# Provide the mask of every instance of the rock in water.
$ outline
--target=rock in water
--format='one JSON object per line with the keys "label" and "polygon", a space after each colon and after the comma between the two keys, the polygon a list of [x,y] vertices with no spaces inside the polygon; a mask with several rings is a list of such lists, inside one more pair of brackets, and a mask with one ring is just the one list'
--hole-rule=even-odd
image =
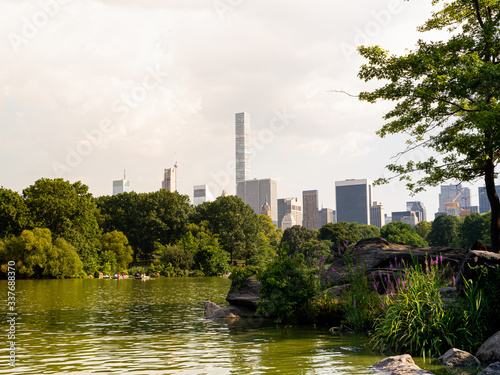
{"label": "rock in water", "polygon": [[491,363],[500,361],[500,331],[495,334],[486,340],[480,347],[476,355],[479,360],[486,363]]}
{"label": "rock in water", "polygon": [[500,362],[495,362],[479,373],[478,375],[500,375]]}
{"label": "rock in water", "polygon": [[446,366],[453,367],[478,366],[481,364],[479,360],[471,354],[465,351],[453,348],[448,350],[445,354],[438,358],[438,362],[439,362]]}
{"label": "rock in water", "polygon": [[384,373],[384,375],[433,375],[433,373],[422,369],[415,364],[411,356],[407,354],[402,355],[389,357],[382,360],[378,362],[372,366],[375,370],[380,371]]}

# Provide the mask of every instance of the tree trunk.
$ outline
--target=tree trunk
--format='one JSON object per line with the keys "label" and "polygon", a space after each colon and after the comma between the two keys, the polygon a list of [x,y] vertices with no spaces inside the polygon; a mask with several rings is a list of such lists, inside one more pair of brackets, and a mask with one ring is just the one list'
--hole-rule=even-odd
{"label": "tree trunk", "polygon": [[493,158],[488,158],[486,163],[485,174],[485,179],[486,191],[488,199],[490,203],[491,211],[491,250],[498,253],[500,246],[500,202],[495,187],[494,167]]}

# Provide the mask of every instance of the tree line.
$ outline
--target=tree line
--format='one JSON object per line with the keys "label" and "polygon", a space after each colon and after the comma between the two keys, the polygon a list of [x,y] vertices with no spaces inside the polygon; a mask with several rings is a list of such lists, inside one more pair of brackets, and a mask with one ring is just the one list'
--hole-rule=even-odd
{"label": "tree line", "polygon": [[153,270],[168,275],[220,275],[228,272],[231,265],[239,261],[248,265],[263,266],[276,257],[284,243],[291,251],[308,251],[320,256],[364,238],[382,236],[390,241],[424,246],[428,245],[470,247],[476,239],[489,244],[489,215],[473,214],[462,220],[458,217],[443,215],[430,222],[422,222],[415,228],[407,224],[392,222],[380,229],[373,226],[354,223],[330,223],[317,230],[311,230],[301,226],[295,226],[284,231],[274,225],[269,217],[257,214],[237,196],[227,196],[193,207],[188,196],[164,190],[148,193],[126,193],[110,196],[92,197],[87,186],[78,181],[74,183],[60,179],[41,178],[20,193],[0,187],[0,263],[4,272],[8,261],[15,261],[20,277],[34,278],[49,277],[79,277],[100,273],[125,272],[133,261],[144,260],[150,261]]}

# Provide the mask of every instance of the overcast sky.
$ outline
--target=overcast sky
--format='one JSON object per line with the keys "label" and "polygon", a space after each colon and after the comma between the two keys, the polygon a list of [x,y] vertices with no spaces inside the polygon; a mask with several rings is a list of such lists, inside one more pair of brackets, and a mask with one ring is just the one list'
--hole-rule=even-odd
{"label": "overcast sky", "polygon": [[[389,175],[385,168],[395,154],[404,148],[404,136],[379,137],[374,133],[383,123],[382,116],[391,107],[390,103],[369,104],[329,90],[344,90],[353,94],[376,87],[376,83],[364,83],[356,77],[363,60],[354,53],[357,44],[378,45],[395,53],[402,53],[420,38],[429,38],[415,31],[432,12],[431,1],[375,0],[342,1],[254,0],[0,0],[0,185],[20,192],[41,177],[62,177],[72,182],[82,180],[95,196],[112,194],[112,180],[127,178],[136,192],[151,192],[160,189],[164,170],[178,161],[178,191],[192,197],[193,185],[208,184],[217,197],[223,188],[234,195],[234,117],[236,112],[249,112],[254,140],[251,178],[277,178],[279,197],[301,197],[303,190],[318,189],[322,206],[335,208],[334,182],[350,178],[376,178]],[[411,198],[403,184],[396,182],[375,188],[373,199],[382,202],[387,212],[404,210],[406,200],[423,200],[431,220],[438,206],[438,187]],[[421,160],[427,156],[425,150],[403,157]],[[474,186],[472,203],[477,205],[477,190]]]}

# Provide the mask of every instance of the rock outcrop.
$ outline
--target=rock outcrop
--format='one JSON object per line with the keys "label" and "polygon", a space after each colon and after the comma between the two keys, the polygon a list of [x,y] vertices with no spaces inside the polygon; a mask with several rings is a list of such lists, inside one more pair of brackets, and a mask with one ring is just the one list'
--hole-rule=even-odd
{"label": "rock outcrop", "polygon": [[207,299],[204,304],[205,306],[205,317],[212,319],[231,319],[244,317],[245,318],[252,318],[256,316],[254,309],[250,309],[242,306],[238,306],[230,305],[225,307],[221,307]]}
{"label": "rock outcrop", "polygon": [[477,374],[479,375],[500,375],[500,362],[495,362],[482,371]]}
{"label": "rock outcrop", "polygon": [[[232,305],[245,307],[253,309],[257,309],[260,296],[259,295],[259,291],[261,284],[257,279],[253,278],[249,278],[245,280],[244,285],[240,288],[235,290],[231,289],[227,294],[226,301]],[[231,287],[234,288],[234,280]]]}
{"label": "rock outcrop", "polygon": [[[461,275],[467,280],[477,280],[481,272],[481,268],[488,271],[488,275],[491,272],[500,272],[500,254],[487,251],[477,250],[472,250],[467,253],[462,262],[459,270]],[[460,294],[463,294],[464,283],[461,276],[457,278],[457,289]]]}
{"label": "rock outcrop", "polygon": [[[225,307],[221,307],[214,303],[208,300],[205,301],[205,317],[212,319],[237,318],[252,318],[257,316],[256,313],[260,296],[259,297],[260,282],[253,278],[247,279],[242,287],[238,289],[231,289],[228,293],[226,300],[231,304]],[[232,286],[234,288],[234,280]]]}
{"label": "rock outcrop", "polygon": [[453,348],[448,350],[445,354],[438,358],[438,362],[446,366],[451,367],[481,366],[481,363],[476,357],[469,353],[459,349]]}
{"label": "rock outcrop", "polygon": [[389,357],[382,360],[371,366],[376,370],[384,373],[384,375],[425,375],[433,374],[432,372],[422,369],[415,364],[411,356],[407,354],[402,355]]}
{"label": "rock outcrop", "polygon": [[500,362],[500,331],[495,334],[489,338],[481,345],[476,354],[476,357],[482,362],[487,363]]}

